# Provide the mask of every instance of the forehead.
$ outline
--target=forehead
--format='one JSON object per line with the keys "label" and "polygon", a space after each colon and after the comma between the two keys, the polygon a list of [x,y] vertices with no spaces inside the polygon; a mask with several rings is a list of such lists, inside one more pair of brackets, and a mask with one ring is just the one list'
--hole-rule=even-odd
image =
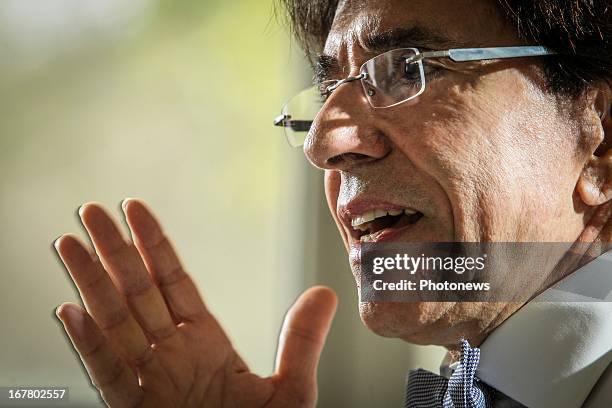
{"label": "forehead", "polygon": [[515,30],[506,22],[495,0],[381,0],[365,2],[361,0],[344,0],[339,3],[334,21],[324,47],[324,54],[338,58],[346,58],[357,52],[382,52],[382,49],[369,50],[371,48],[395,48],[411,46],[434,49],[515,45],[520,43]]}

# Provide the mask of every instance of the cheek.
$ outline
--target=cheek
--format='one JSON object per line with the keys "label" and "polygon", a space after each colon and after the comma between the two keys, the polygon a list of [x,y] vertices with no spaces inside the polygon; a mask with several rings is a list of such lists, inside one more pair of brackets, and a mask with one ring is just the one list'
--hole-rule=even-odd
{"label": "cheek", "polygon": [[568,153],[558,143],[551,149],[552,140],[559,138],[558,120],[552,108],[554,101],[549,100],[526,79],[510,74],[501,75],[467,86],[449,86],[443,97],[434,93],[414,111],[414,121],[397,132],[413,136],[404,139],[401,149],[441,185],[450,202],[455,220],[456,238],[484,239],[504,236],[508,238],[514,237],[523,226],[515,225],[517,218],[541,208],[546,196],[558,195],[559,177],[559,158]]}
{"label": "cheek", "polygon": [[510,186],[503,181],[511,175],[499,168],[499,159],[510,155],[508,144],[503,141],[507,136],[500,128],[500,120],[477,93],[471,89],[450,87],[445,98],[433,98],[429,103],[420,105],[418,115],[409,127],[404,127],[401,132],[409,135],[401,149],[426,173],[436,180],[446,197],[452,214],[456,240],[462,240],[467,238],[478,239],[477,230],[484,226],[485,221],[478,218],[487,204],[491,204],[506,195],[503,190]]}

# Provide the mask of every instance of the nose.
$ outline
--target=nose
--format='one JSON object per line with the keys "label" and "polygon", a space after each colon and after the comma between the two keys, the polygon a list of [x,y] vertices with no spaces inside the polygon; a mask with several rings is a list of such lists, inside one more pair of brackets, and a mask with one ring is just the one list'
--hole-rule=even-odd
{"label": "nose", "polygon": [[304,144],[304,152],[309,161],[316,167],[331,170],[347,170],[352,167],[378,160],[386,156],[390,151],[390,145],[382,130],[381,124],[377,122],[376,114],[370,106],[358,81],[342,83],[329,96],[313,122],[308,136]]}

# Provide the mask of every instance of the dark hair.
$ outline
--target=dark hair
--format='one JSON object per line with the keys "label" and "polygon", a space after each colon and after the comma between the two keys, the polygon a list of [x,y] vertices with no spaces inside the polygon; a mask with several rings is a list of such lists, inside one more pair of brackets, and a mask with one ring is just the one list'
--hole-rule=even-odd
{"label": "dark hair", "polygon": [[[549,47],[561,55],[546,58],[545,69],[551,90],[562,94],[573,95],[579,94],[588,86],[600,81],[610,82],[612,75],[612,0],[496,0],[510,24],[516,27],[517,35],[526,42],[539,44]],[[285,9],[295,36],[308,55],[320,50],[330,30],[339,0],[280,0]]]}

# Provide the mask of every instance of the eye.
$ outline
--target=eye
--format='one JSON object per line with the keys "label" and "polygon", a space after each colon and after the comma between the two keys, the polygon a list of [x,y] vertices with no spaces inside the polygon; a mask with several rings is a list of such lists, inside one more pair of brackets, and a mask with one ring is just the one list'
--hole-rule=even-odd
{"label": "eye", "polygon": [[406,63],[404,69],[404,77],[409,80],[416,81],[420,80],[420,71],[419,64],[415,63]]}
{"label": "eye", "polygon": [[[420,68],[418,63],[409,63],[405,65],[404,74],[404,80],[411,82],[420,82],[421,78]],[[422,62],[423,71],[423,75],[430,81],[435,79],[444,70],[437,66],[429,64],[426,60]]]}

